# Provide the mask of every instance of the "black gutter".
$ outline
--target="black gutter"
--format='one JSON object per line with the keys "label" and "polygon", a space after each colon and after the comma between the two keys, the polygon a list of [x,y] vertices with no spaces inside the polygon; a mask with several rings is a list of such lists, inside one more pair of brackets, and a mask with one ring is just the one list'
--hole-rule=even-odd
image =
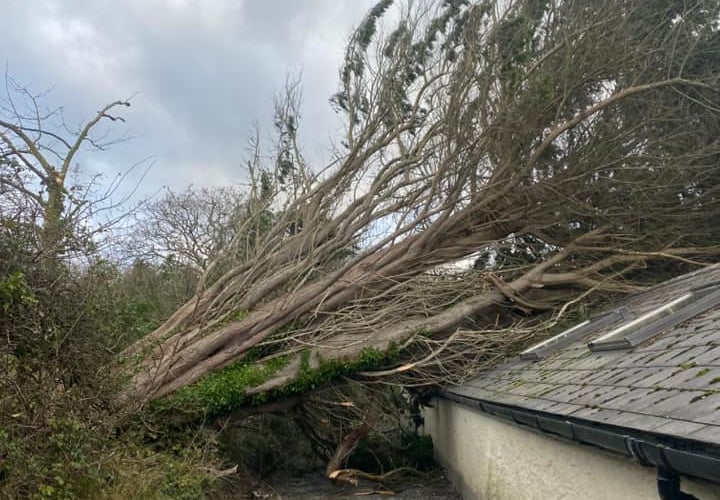
{"label": "black gutter", "polygon": [[697,441],[600,423],[504,404],[471,398],[442,390],[437,396],[532,429],[618,453],[635,460],[642,465],[656,467],[658,471],[658,489],[662,499],[673,500],[692,499],[693,497],[679,491],[679,474],[711,482],[720,485],[720,447]]}

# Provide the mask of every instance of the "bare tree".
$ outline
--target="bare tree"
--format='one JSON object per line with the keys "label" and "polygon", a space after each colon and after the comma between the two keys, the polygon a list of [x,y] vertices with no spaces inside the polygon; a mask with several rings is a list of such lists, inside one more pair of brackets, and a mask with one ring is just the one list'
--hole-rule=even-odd
{"label": "bare tree", "polygon": [[177,262],[187,265],[199,273],[206,270],[209,262],[229,243],[244,209],[244,189],[231,187],[207,188],[196,188],[190,187],[179,193],[167,190],[163,196],[147,205],[142,212],[136,214],[136,223],[132,235],[133,243],[131,251],[133,255],[158,259],[173,257]]}
{"label": "bare tree", "polygon": [[[309,375],[356,374],[366,380],[418,385],[458,381],[559,320],[591,294],[636,290],[632,273],[658,259],[700,266],[717,253],[720,235],[708,225],[718,213],[717,167],[720,156],[720,76],[707,59],[720,48],[716,23],[720,4],[628,1],[407,2],[396,8],[393,22],[382,21],[393,2],[383,0],[372,9],[350,39],[333,104],[346,118],[346,127],[334,163],[308,180],[283,205],[255,195],[266,206],[277,205],[271,227],[259,234],[250,251],[221,274],[204,280],[197,296],[176,311],[165,324],[125,352],[139,363],[131,368],[133,382],[127,397],[192,401],[204,411],[215,415],[263,397],[308,389]],[[252,349],[260,381],[228,383],[226,393],[197,400],[184,396],[235,372],[221,370],[244,359]],[[489,260],[474,273],[439,272],[440,267],[484,253]],[[501,262],[506,249],[532,240],[538,251],[511,264]],[[391,353],[392,364],[379,370],[372,363],[387,360],[376,353]],[[234,238],[222,254],[231,256],[240,239]]]}
{"label": "bare tree", "polygon": [[94,210],[109,198],[116,185],[96,199],[92,199],[95,180],[87,182],[74,182],[73,171],[78,154],[85,147],[102,150],[125,138],[110,137],[108,130],[97,133],[102,121],[123,122],[123,118],[115,113],[120,108],[131,106],[128,100],[120,100],[105,105],[92,118],[75,129],[70,128],[65,122],[61,108],[47,109],[42,105],[43,93],[33,93],[25,86],[19,84],[6,74],[5,79],[6,94],[0,101],[0,192],[3,196],[2,217],[7,218],[23,214],[24,222],[40,228],[38,238],[39,253],[48,256],[59,256],[78,243],[79,234],[83,234],[87,242],[93,231],[81,230]]}

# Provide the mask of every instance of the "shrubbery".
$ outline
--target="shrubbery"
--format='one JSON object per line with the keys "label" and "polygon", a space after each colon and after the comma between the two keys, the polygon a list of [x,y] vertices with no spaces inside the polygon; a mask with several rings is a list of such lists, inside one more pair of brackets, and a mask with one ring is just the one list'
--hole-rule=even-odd
{"label": "shrubbery", "polygon": [[100,258],[90,250],[81,258],[69,260],[37,254],[19,225],[5,226],[0,233],[0,498],[64,499],[85,498],[156,498],[179,499],[201,498],[211,477],[196,466],[205,461],[200,443],[193,447],[185,443],[172,449],[152,448],[140,423],[126,420],[122,410],[112,402],[119,386],[108,370],[115,355],[129,343],[148,332],[185,298],[195,282],[188,282],[182,269],[170,262],[158,267],[138,263],[125,269]]}

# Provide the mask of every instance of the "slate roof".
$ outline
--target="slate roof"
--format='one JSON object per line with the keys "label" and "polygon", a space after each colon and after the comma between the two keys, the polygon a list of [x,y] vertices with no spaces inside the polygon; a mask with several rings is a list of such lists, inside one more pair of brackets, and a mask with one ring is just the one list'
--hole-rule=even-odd
{"label": "slate roof", "polygon": [[[586,344],[623,323],[611,325],[597,331],[543,359],[534,361],[514,359],[459,386],[445,389],[450,393],[479,400],[633,429],[720,445],[720,305],[660,334],[631,349],[591,352]],[[627,299],[620,304],[628,308],[636,317],[663,305],[693,288],[720,281],[720,265],[714,265],[669,281]]]}

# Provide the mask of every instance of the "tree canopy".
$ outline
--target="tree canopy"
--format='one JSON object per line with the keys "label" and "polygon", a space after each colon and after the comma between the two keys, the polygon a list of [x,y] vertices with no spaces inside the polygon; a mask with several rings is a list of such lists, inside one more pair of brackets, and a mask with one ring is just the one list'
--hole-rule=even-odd
{"label": "tree canopy", "polygon": [[[420,5],[381,1],[370,11],[349,42],[337,92],[330,101],[347,120],[334,164],[313,174],[303,164],[303,182],[277,207],[272,226],[256,240],[252,251],[216,279],[204,282],[199,294],[125,354],[141,358],[130,394],[142,398],[165,398],[200,383],[207,374],[232,373],[233,364],[250,358],[257,367],[275,367],[262,384],[234,385],[223,411],[253,395],[286,390],[312,371],[367,372],[364,358],[394,359],[379,372],[413,386],[458,380],[476,368],[502,337],[505,349],[525,338],[522,325],[573,304],[592,293],[631,291],[653,260],[671,261],[670,267],[702,262],[716,252],[718,235],[711,223],[717,211],[718,97],[716,3],[527,1],[498,2],[447,1]],[[443,266],[485,254],[475,271],[462,274],[437,271]],[[298,120],[286,114],[281,121],[296,131]],[[293,162],[280,154],[285,171]]]}

